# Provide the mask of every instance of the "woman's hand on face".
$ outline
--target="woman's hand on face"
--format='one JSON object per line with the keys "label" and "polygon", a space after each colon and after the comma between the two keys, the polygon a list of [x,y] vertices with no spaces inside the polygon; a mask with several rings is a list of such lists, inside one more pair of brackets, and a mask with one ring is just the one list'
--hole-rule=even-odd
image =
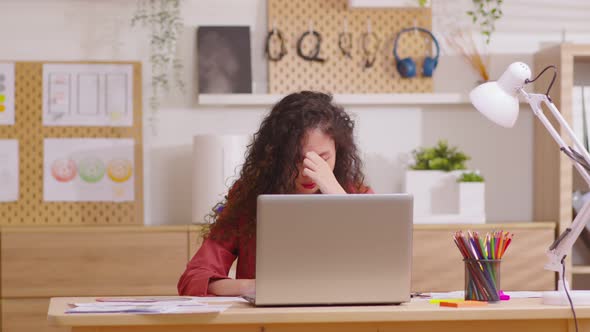
{"label": "woman's hand on face", "polygon": [[329,164],[321,157],[316,153],[312,151],[306,153],[303,163],[304,167],[303,174],[313,180],[323,194],[345,194],[346,192],[338,182]]}

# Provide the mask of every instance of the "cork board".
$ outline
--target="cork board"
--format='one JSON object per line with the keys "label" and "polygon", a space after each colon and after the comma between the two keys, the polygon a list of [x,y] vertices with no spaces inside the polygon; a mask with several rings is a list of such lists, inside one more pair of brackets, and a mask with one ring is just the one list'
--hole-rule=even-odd
{"label": "cork board", "polygon": [[[269,93],[287,93],[300,90],[316,90],[334,93],[407,93],[412,92],[425,93],[434,91],[432,79],[418,76],[414,78],[401,78],[396,69],[392,51],[395,37],[401,29],[411,27],[416,25],[430,30],[432,25],[431,8],[383,9],[348,9],[347,0],[268,0],[267,16],[269,30],[275,25],[282,33],[286,41],[287,55],[278,62],[268,61]],[[417,62],[417,73],[421,73],[423,60],[432,44],[425,34],[405,33],[399,41],[398,52],[401,58],[411,57]],[[297,55],[297,41],[304,32],[309,30],[310,19],[314,30],[323,35],[320,56],[327,60],[323,63],[305,61]],[[361,33],[366,32],[369,20],[372,32],[376,33],[380,41],[377,58],[373,67],[363,70],[363,52],[361,46]],[[345,18],[347,22],[348,30],[352,35],[352,59],[344,57],[338,47],[338,37],[343,28]],[[307,52],[315,47],[315,42],[310,38],[306,38],[302,49]],[[278,43],[272,47],[278,49]]]}
{"label": "cork board", "polygon": [[[142,98],[141,64],[137,62],[58,62],[62,63],[127,64],[133,65],[133,127],[46,127],[42,125],[43,62],[15,62],[15,126],[0,126],[0,139],[17,139],[19,143],[19,199],[15,202],[0,202],[0,225],[106,225],[143,224],[143,173],[142,116],[141,112]],[[133,138],[135,142],[135,201],[118,203],[112,202],[43,202],[43,142],[44,138]]]}

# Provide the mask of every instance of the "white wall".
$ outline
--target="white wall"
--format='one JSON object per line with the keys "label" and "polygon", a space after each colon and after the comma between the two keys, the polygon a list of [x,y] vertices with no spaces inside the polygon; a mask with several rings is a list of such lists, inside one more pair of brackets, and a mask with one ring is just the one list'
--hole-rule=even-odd
{"label": "white wall", "polygon": [[[509,130],[496,127],[485,121],[467,105],[430,107],[424,109],[371,107],[367,108],[349,108],[358,121],[358,140],[365,157],[369,181],[377,192],[400,191],[403,171],[399,156],[422,144],[433,144],[440,138],[447,138],[451,144],[457,144],[474,158],[469,165],[482,171],[488,180],[488,216],[491,221],[524,221],[532,219],[532,117],[530,111],[523,112],[515,129]],[[192,135],[199,133],[221,133],[236,134],[253,133],[267,110],[259,108],[207,108],[198,106],[195,88],[195,49],[196,27],[200,25],[250,25],[252,36],[253,79],[255,92],[264,92],[266,87],[266,69],[262,51],[263,40],[266,29],[264,0],[184,0],[185,31],[178,51],[183,60],[189,93],[183,95],[175,91],[168,97],[158,115],[154,134],[146,124],[144,143],[145,149],[145,224],[187,224],[191,219],[190,159]],[[129,22],[137,4],[131,0],[2,0],[0,4],[0,60],[139,60],[143,62],[145,101],[149,96],[148,46],[145,31],[139,28],[131,28]],[[543,46],[560,41],[562,37],[561,26],[570,29],[566,36],[569,41],[589,42],[590,30],[581,19],[590,15],[590,6],[583,0],[559,1],[512,0],[505,4],[505,16],[490,46],[490,51],[497,55],[492,60],[492,77],[497,77],[511,60],[523,59],[531,64],[531,54]],[[474,86],[476,78],[458,57],[446,51],[435,76],[435,91],[467,92]],[[449,16],[444,12],[463,13],[465,0],[446,1],[434,0],[435,31]],[[551,13],[557,13],[558,18],[546,23]],[[544,20],[531,19],[535,14],[544,15]]]}

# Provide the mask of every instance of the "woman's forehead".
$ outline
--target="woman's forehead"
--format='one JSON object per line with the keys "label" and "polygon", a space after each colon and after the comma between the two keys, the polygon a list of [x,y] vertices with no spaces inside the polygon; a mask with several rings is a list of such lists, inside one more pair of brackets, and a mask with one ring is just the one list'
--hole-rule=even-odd
{"label": "woman's forehead", "polygon": [[319,129],[312,129],[307,131],[303,139],[302,149],[304,153],[306,152],[313,151],[320,154],[331,152],[335,150],[335,144],[333,138],[325,133]]}

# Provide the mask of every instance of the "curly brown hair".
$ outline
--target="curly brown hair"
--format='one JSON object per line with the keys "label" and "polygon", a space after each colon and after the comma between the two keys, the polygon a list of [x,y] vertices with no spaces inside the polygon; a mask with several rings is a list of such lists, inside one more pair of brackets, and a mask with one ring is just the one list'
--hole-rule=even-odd
{"label": "curly brown hair", "polygon": [[262,122],[259,130],[254,134],[252,143],[248,147],[245,162],[242,167],[239,178],[233,185],[229,193],[224,200],[216,205],[208,218],[215,222],[206,230],[204,235],[214,237],[221,236],[230,229],[238,229],[237,224],[240,218],[244,218],[249,226],[245,228],[251,235],[255,227],[257,196],[263,194],[291,194],[295,192],[295,180],[299,174],[298,165],[303,160],[302,143],[308,130],[319,129],[335,141],[336,159],[334,171],[335,178],[348,193],[364,193],[368,190],[362,170],[362,164],[353,136],[354,122],[342,108],[332,103],[332,95],[310,91],[303,91],[288,95],[276,104]]}

